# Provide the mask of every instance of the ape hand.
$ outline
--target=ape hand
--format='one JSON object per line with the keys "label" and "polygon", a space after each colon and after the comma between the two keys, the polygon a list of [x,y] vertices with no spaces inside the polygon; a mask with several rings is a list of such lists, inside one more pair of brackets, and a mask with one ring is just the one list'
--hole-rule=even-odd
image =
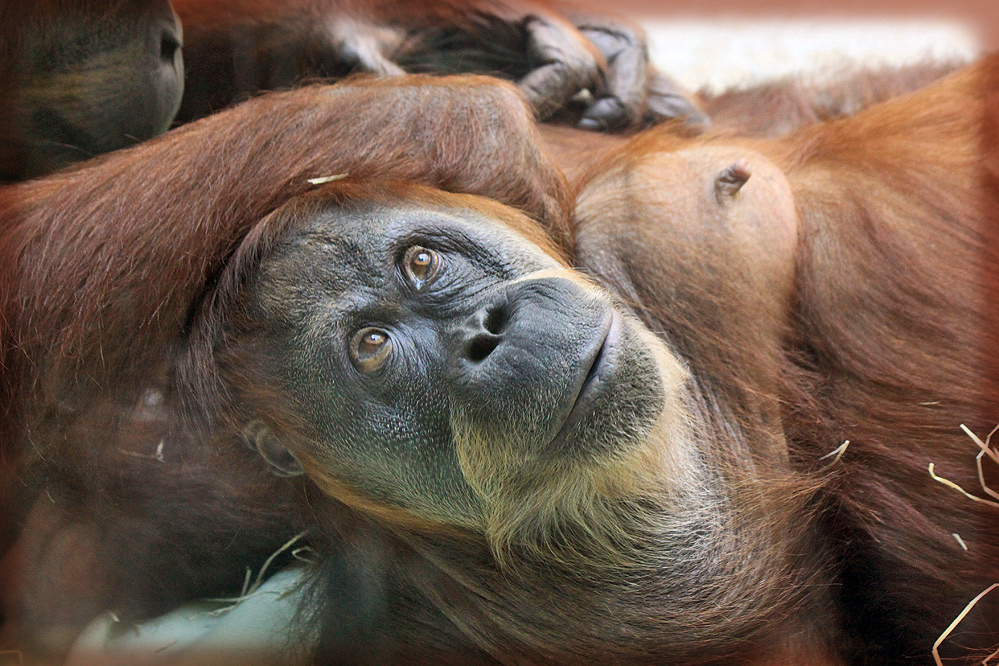
{"label": "ape hand", "polygon": [[626,20],[569,9],[557,11],[532,0],[471,0],[467,2],[396,0],[376,4],[366,0],[348,3],[332,0],[309,3],[297,0],[270,6],[239,0],[223,3],[206,0],[176,0],[175,5],[184,25],[188,77],[180,121],[197,118],[259,91],[290,87],[303,80],[342,77],[356,72],[390,76],[406,73],[486,73],[516,82],[543,121],[565,110],[567,119],[586,129],[617,130],[679,117],[698,128],[708,121],[691,94],[649,66],[645,35],[640,27]]}
{"label": "ape hand", "polygon": [[[407,71],[468,72],[496,74],[516,81],[543,121],[573,104],[578,107],[574,119],[584,129],[611,131],[680,118],[699,130],[709,122],[691,93],[650,65],[645,32],[630,20],[566,7],[559,13],[529,1],[504,9],[487,0],[458,20],[439,14],[431,18],[436,25],[403,45],[397,52],[397,59]],[[372,61],[367,70],[384,72],[386,68]]]}
{"label": "ape hand", "polygon": [[599,51],[604,64],[591,102],[582,115],[578,125],[582,128],[607,131],[675,119],[682,120],[694,130],[704,129],[709,123],[708,117],[698,104],[694,95],[668,76],[660,72],[649,63],[646,35],[640,27],[626,19],[576,11],[568,14],[573,21],[579,34]]}

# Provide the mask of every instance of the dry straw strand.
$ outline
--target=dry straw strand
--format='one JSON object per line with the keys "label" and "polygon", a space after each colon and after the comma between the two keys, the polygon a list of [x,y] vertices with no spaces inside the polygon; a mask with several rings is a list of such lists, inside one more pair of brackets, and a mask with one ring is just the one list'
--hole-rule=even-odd
{"label": "dry straw strand", "polygon": [[838,462],[846,451],[850,443],[850,440],[845,440],[840,446],[827,454],[819,458],[820,461],[835,456],[833,459],[826,467],[827,468],[831,467]]}
{"label": "dry straw strand", "polygon": [[[994,583],[987,588],[970,601],[962,611],[939,637],[934,643],[932,649],[932,654],[937,666],[943,666],[938,650],[940,645],[952,632],[981,599],[993,590],[999,587],[999,583]],[[991,656],[981,663],[984,664]]]}
{"label": "dry straw strand", "polygon": [[982,464],[983,456],[987,456],[997,464],[999,464],[999,454],[990,446],[991,438],[999,429],[999,424],[989,433],[984,442],[962,423],[961,425],[962,430],[978,445],[981,450],[976,457],[976,465],[980,484],[984,492],[995,499],[999,500],[999,493],[990,488],[986,483]]}
{"label": "dry straw strand", "polygon": [[342,173],[329,176],[311,178],[306,181],[312,185],[320,185],[339,180],[346,178],[349,175],[346,173]]}
{"label": "dry straw strand", "polygon": [[966,491],[957,484],[945,478],[938,476],[934,471],[934,463],[929,463],[928,470],[931,478],[947,486],[960,492],[968,498],[974,501],[997,507],[999,507],[999,502],[985,499],[971,494]]}
{"label": "dry straw strand", "polygon": [[968,428],[963,424],[959,425],[963,431],[981,448],[983,453],[987,454],[993,461],[999,464],[999,454],[993,449],[990,446],[991,437],[999,430],[999,424],[989,433],[984,442]]}
{"label": "dry straw strand", "polygon": [[[278,556],[287,550],[306,535],[309,531],[303,531],[293,537],[269,556],[262,565],[252,585],[250,585],[251,571],[248,566],[247,569],[242,591],[239,596],[231,598],[210,598],[205,601],[232,604],[222,608],[208,612],[207,615],[212,616],[223,615],[231,611],[244,601],[256,595],[263,582],[263,578],[269,567]],[[299,548],[296,552],[304,549]]]}

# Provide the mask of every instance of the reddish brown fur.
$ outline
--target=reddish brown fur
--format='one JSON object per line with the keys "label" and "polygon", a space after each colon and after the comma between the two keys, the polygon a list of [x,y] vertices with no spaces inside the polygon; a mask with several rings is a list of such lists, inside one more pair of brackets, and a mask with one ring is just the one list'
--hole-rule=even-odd
{"label": "reddish brown fur", "polygon": [[[0,191],[5,437],[7,469],[24,451],[70,503],[62,516],[37,509],[31,519],[59,537],[52,553],[71,546],[98,565],[95,582],[108,572],[107,549],[135,536],[116,503],[158,508],[156,490],[183,482],[177,503],[214,526],[229,520],[267,526],[259,494],[281,507],[308,506],[297,518],[323,526],[317,605],[342,582],[335,556],[345,556],[386,605],[378,625],[359,628],[351,644],[327,643],[331,658],[469,664],[507,659],[541,663],[889,663],[908,650],[926,664],[930,644],[968,600],[999,576],[996,513],[928,479],[926,465],[973,489],[975,446],[956,428],[961,421],[983,435],[997,418],[999,394],[985,315],[996,301],[994,234],[999,221],[997,174],[999,61],[993,57],[922,92],[770,141],[708,137],[687,140],[656,129],[606,153],[589,177],[579,179],[578,226],[573,230],[567,183],[542,150],[528,111],[511,90],[479,79],[355,83],[267,96],[139,147],[48,179]],[[396,181],[485,196],[527,212],[568,256],[626,297],[692,370],[696,392],[691,412],[729,504],[738,539],[703,562],[691,560],[692,578],[728,566],[727,575],[702,598],[689,592],[696,581],[648,577],[655,569],[581,571],[565,561],[532,561],[516,571],[499,570],[482,540],[364,516],[310,486],[280,486],[241,462],[225,430],[231,404],[214,379],[213,350],[186,337],[191,329],[213,325],[214,313],[196,306],[266,248],[266,228],[251,229],[277,206],[310,189],[305,178],[345,173],[351,181]],[[671,217],[712,182],[641,170],[684,152],[747,155],[753,175],[738,197],[787,177],[794,228],[774,228],[782,200],[775,198],[749,210],[751,224],[722,234],[713,225],[728,218]],[[143,419],[123,409],[149,387],[169,387],[168,412],[151,420],[154,440],[165,422],[173,446],[198,454],[179,478],[156,477],[155,463],[126,465]],[[984,648],[996,643],[995,599],[986,599],[950,643]],[[126,592],[155,598],[130,610],[151,613],[200,587],[161,597],[141,569]],[[246,384],[256,402],[284,409],[279,389],[262,385],[249,370]],[[232,484],[209,506],[187,501],[221,474]],[[365,198],[376,185],[333,185],[320,193]],[[385,184],[387,200],[447,195]],[[153,551],[165,545],[140,513],[138,532]],[[182,377],[159,378],[180,351],[188,362]],[[846,439],[852,444],[835,466],[818,459]],[[82,516],[113,533],[90,538]],[[30,530],[26,552],[46,562]],[[13,555],[7,580],[22,581]],[[970,551],[961,551],[951,532],[961,533]],[[675,193],[677,207],[655,206]],[[289,432],[301,426],[279,413]]]}
{"label": "reddish brown fur", "polygon": [[[466,79],[501,106],[490,110],[486,101],[467,108],[470,136],[448,132],[433,108],[448,109],[457,103],[446,80],[420,79],[420,85],[369,80],[329,92],[322,88],[306,90],[296,96],[265,97],[216,121],[182,129],[117,159],[97,161],[80,170],[4,191],[0,211],[6,227],[2,249],[10,277],[3,284],[17,286],[19,292],[5,294],[5,312],[20,311],[15,337],[24,353],[74,367],[48,369],[55,377],[76,377],[80,387],[132,372],[141,376],[166,345],[179,331],[193,299],[249,226],[286,200],[311,188],[306,178],[345,173],[356,179],[410,179],[439,183],[443,188],[496,194],[495,198],[518,203],[537,219],[549,220],[554,237],[564,244],[568,236],[559,178],[533,146],[494,119],[512,115],[514,93],[502,97],[486,80]],[[140,206],[127,214],[136,223],[95,231],[76,220],[104,220],[129,199]],[[135,340],[128,349],[95,349],[101,340],[135,335],[128,322],[135,322],[145,338]],[[322,140],[303,149],[306,122]],[[396,94],[398,107],[372,106],[372,100]],[[412,142],[428,141],[429,151],[415,159]],[[506,165],[513,163],[544,175],[540,181]],[[93,302],[87,313],[78,312],[72,302]],[[199,248],[199,254],[170,252],[164,248]],[[349,138],[352,151],[329,154]],[[473,174],[462,168],[464,160],[480,165]],[[311,105],[321,105],[324,113],[306,114]],[[165,276],[151,285],[144,276]],[[527,111],[518,120],[523,127],[530,117]],[[356,117],[358,108],[369,109],[365,117]],[[410,112],[412,120],[399,119],[402,112]],[[254,125],[240,127],[235,117]],[[147,193],[136,200],[135,191]]]}
{"label": "reddish brown fur", "polygon": [[[999,224],[999,189],[985,167],[999,152],[988,129],[999,117],[990,101],[998,88],[999,61],[994,57],[918,95],[889,102],[850,121],[840,121],[801,132],[782,161],[796,189],[804,236],[799,292],[807,368],[817,373],[811,392],[823,397],[812,417],[826,428],[827,443],[848,439],[861,445],[845,458],[833,492],[847,512],[846,529],[860,531],[845,568],[846,591],[872,604],[888,602],[913,619],[901,636],[931,638],[977,593],[999,578],[999,537],[996,510],[968,501],[928,478],[927,465],[935,461],[937,472],[971,490],[978,486],[971,455],[977,452],[957,427],[962,422],[984,437],[999,421],[999,391],[989,376],[995,367],[995,347],[986,347],[985,313],[994,301],[996,250],[982,242]],[[985,647],[995,642],[994,618],[999,600],[987,599],[963,625],[967,644]],[[851,619],[860,627],[895,628],[873,607]],[[968,554],[953,546],[953,532],[970,542]],[[871,581],[868,569],[892,572],[889,579]],[[844,285],[828,277],[848,270],[854,275]],[[839,314],[846,306],[852,314],[847,321]]]}
{"label": "reddish brown fur", "polygon": [[899,67],[886,67],[856,71],[850,70],[829,76],[819,84],[799,76],[787,77],[743,88],[735,88],[718,93],[700,92],[700,101],[712,120],[714,130],[742,136],[777,137],[807,125],[845,115],[851,115],[875,104],[921,88],[956,70],[963,63],[927,62]]}
{"label": "reddish brown fur", "polygon": [[[623,20],[580,14],[580,29],[548,5],[530,0],[457,2],[452,0],[298,0],[294,2],[183,0],[175,5],[183,21],[183,59],[180,50],[181,32],[169,0],[27,0],[0,6],[0,90],[7,102],[0,110],[0,177],[9,182],[40,176],[72,163],[163,133],[178,113],[184,80],[186,85],[177,123],[192,121],[266,90],[287,89],[318,80],[339,80],[354,72],[396,76],[405,72],[501,74],[518,82],[539,115],[551,115],[584,87],[622,102],[618,113],[608,101],[591,115],[618,125],[636,124],[646,109],[648,71],[644,39],[639,28]],[[628,50],[619,67],[609,67],[598,47],[582,33],[603,34],[612,29]],[[603,47],[615,55],[620,44]]]}
{"label": "reddish brown fur", "polygon": [[[824,471],[830,504],[823,519],[830,543],[841,558],[836,582],[845,636],[838,648],[849,661],[886,664],[907,649],[926,662],[933,641],[971,598],[999,578],[999,538],[996,509],[969,500],[929,478],[927,466],[934,461],[938,473],[973,491],[978,485],[974,461],[977,448],[958,427],[962,422],[983,437],[999,422],[994,336],[987,323],[994,322],[999,257],[989,240],[999,227],[999,191],[995,184],[998,60],[995,56],[926,90],[879,105],[852,118],[812,125],[775,142],[736,141],[707,137],[690,142],[650,131],[596,165],[581,184],[584,200],[593,180],[633,173],[638,182],[618,181],[638,201],[673,185],[669,175],[644,183],[635,169],[656,154],[718,146],[763,154],[783,169],[793,190],[799,218],[794,304],[782,358],[761,361],[781,372],[785,386],[777,391],[793,469],[821,470],[820,458],[848,439],[852,444],[835,467]],[[732,377],[733,367],[745,367],[759,313],[742,329],[726,289],[713,292],[734,325],[692,352],[705,366],[700,372],[727,387],[746,381],[759,388],[759,378]],[[635,285],[617,283],[614,273],[597,270],[621,292],[638,295],[647,319],[683,347],[704,337],[705,313],[677,310],[684,298],[660,302],[661,277],[630,276]],[[691,255],[712,266],[704,248],[683,246],[664,218],[643,236],[638,225],[639,239],[666,238],[646,249],[666,265],[678,265],[676,281],[708,280],[689,265]],[[950,643],[954,656],[969,654],[953,645],[995,647],[997,598],[985,599],[961,626],[962,635]],[[591,253],[587,227],[577,229],[579,261],[586,266]],[[964,552],[952,534],[976,541]],[[734,298],[740,303],[752,295],[735,287]]]}
{"label": "reddish brown fur", "polygon": [[[922,88],[956,70],[960,64],[925,62],[895,68],[867,69],[845,72],[817,83],[803,76],[792,76],[716,93],[701,91],[697,99],[711,119],[710,136],[716,139],[723,137],[743,137],[778,138],[808,125],[854,114],[874,105]],[[606,134],[594,135],[563,126],[544,126],[544,132],[549,148],[567,174],[573,178],[579,178],[592,169],[592,163],[606,153],[627,143],[630,137],[620,134]],[[690,136],[693,128],[674,121],[667,132],[675,137]]]}
{"label": "reddish brown fur", "polygon": [[[315,88],[265,97],[131,150],[43,180],[0,189],[2,277],[0,284],[0,310],[3,314],[3,488],[7,519],[17,521],[17,496],[33,483],[32,466],[36,464],[57,487],[70,488],[68,515],[26,533],[32,538],[101,510],[107,488],[119,488],[137,468],[148,475],[167,471],[121,452],[136,450],[131,404],[150,386],[169,390],[162,377],[165,358],[185,336],[191,309],[249,229],[275,207],[312,188],[306,179],[345,173],[356,179],[398,179],[480,194],[517,206],[539,221],[560,245],[567,248],[569,204],[563,178],[537,147],[531,113],[512,87],[475,77],[461,80],[415,78],[399,82],[367,80],[333,89]],[[169,488],[182,515],[193,508],[178,484],[190,488],[189,499],[204,495],[195,488],[216,478],[218,468],[236,472],[224,451],[197,453],[211,435],[189,434],[168,424],[185,422],[167,407],[167,415],[152,419],[149,439],[162,435],[187,463],[185,479],[150,481],[140,498],[110,500],[128,506],[155,501],[156,488]],[[240,508],[274,500],[274,492],[261,492],[255,502],[241,503],[234,496],[218,505],[217,524],[257,521]],[[203,379],[207,350],[196,350],[190,379],[207,403],[187,405],[202,414],[226,398],[211,395]],[[236,496],[252,490],[259,469],[233,477]],[[92,547],[118,552],[113,538]],[[110,528],[118,519],[111,517],[100,521]]]}
{"label": "reddish brown fur", "polygon": [[[566,42],[560,43],[555,58],[567,58],[566,71],[577,70],[570,80],[583,76],[571,94],[595,82],[605,64],[602,55],[563,16],[543,2],[528,0],[476,0],[469,2],[457,0],[294,0],[288,3],[259,0],[180,0],[173,2],[185,28],[188,58],[188,88],[177,120],[184,122],[203,116],[263,90],[287,88],[304,80],[338,78],[355,71],[386,75],[402,74],[407,59],[429,53],[440,56],[432,42],[440,32],[458,31],[508,51],[503,57],[519,62],[522,75],[527,73],[524,42],[529,19],[539,18],[563,31]],[[551,106],[550,91],[527,91],[543,117],[551,114],[561,103]],[[448,70],[455,73],[466,72],[494,73],[492,66],[485,69],[459,64]],[[408,71],[437,71],[433,66]],[[454,47],[440,46],[442,53]]]}

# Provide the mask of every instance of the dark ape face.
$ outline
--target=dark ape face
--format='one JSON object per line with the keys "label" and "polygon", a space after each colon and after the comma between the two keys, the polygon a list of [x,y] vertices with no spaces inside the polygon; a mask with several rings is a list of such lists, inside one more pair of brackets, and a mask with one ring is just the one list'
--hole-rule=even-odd
{"label": "dark ape face", "polygon": [[0,128],[0,149],[17,155],[16,168],[4,176],[15,179],[38,176],[72,163],[135,144],[165,132],[178,112],[184,87],[181,25],[168,0],[124,0],[114,3],[62,3],[65,7],[44,12],[45,0],[30,0],[24,9],[24,38],[9,82],[14,122]]}
{"label": "dark ape face", "polygon": [[249,291],[249,315],[259,323],[269,372],[275,374],[314,433],[314,440],[292,450],[313,479],[333,495],[355,494],[378,506],[399,509],[416,517],[476,528],[486,526],[504,506],[550,503],[552,492],[562,499],[596,493],[622,494],[634,485],[635,458],[660,459],[660,436],[675,413],[672,397],[684,375],[662,345],[612,297],[503,224],[470,210],[367,205],[351,210],[330,206],[284,237],[260,269]]}

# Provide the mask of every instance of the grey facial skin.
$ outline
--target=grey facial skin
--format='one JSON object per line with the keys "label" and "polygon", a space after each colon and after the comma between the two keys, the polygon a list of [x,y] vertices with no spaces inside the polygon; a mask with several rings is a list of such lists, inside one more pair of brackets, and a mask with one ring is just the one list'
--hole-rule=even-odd
{"label": "grey facial skin", "polygon": [[266,350],[264,364],[273,370],[316,435],[316,441],[298,452],[314,475],[346,486],[379,504],[398,507],[420,517],[469,527],[482,526],[496,483],[517,483],[567,465],[596,466],[640,440],[663,411],[664,397],[659,365],[636,320],[608,295],[508,228],[470,212],[374,207],[360,211],[328,210],[282,240],[262,266],[247,294],[255,347]]}

